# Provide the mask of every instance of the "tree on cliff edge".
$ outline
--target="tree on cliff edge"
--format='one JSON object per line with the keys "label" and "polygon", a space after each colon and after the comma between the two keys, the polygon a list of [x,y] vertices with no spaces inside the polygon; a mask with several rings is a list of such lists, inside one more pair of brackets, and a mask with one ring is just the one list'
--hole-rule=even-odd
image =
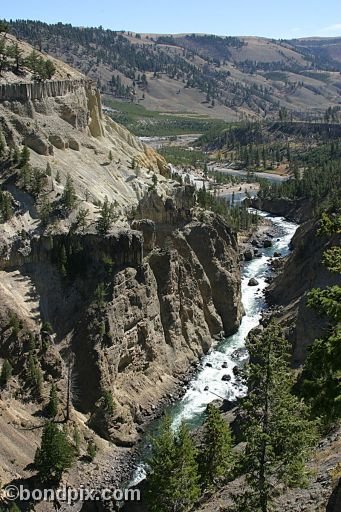
{"label": "tree on cliff edge", "polygon": [[309,410],[302,401],[292,394],[293,376],[290,366],[289,348],[278,324],[272,322],[262,333],[250,336],[248,347],[250,354],[250,361],[246,370],[248,393],[241,405],[241,415],[244,434],[247,442],[244,462],[247,482],[251,492],[247,491],[242,498],[242,509],[246,512],[269,512],[272,499],[279,485],[299,486],[305,483],[306,478],[305,463],[317,436],[315,423],[309,419]]}
{"label": "tree on cliff edge", "polygon": [[106,235],[109,231],[116,217],[115,211],[115,207],[114,203],[109,203],[108,197],[105,195],[105,199],[101,208],[100,212],[100,216],[97,222],[97,232],[102,235]]}
{"label": "tree on cliff edge", "polygon": [[[341,359],[341,288],[338,284],[322,289],[313,289],[308,295],[308,305],[316,310],[320,315],[328,320],[328,331],[323,338],[315,340],[311,347],[304,367],[303,376],[302,394],[310,405],[315,416],[320,417],[327,428],[341,418],[341,381],[340,377]],[[337,243],[337,238],[341,233],[341,211],[322,215],[318,236],[334,237]],[[341,275],[341,248],[337,246],[331,246],[325,251],[323,262],[330,272]]]}

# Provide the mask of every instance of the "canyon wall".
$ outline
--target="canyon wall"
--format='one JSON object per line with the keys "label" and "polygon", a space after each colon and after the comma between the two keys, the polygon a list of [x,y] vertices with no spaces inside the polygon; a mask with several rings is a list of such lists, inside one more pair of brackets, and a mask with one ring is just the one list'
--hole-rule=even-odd
{"label": "canyon wall", "polygon": [[6,83],[0,84],[0,101],[20,101],[39,100],[43,98],[62,96],[74,92],[78,89],[84,87],[90,87],[91,81],[89,80],[86,79],[82,80],[49,80],[41,81]]}
{"label": "canyon wall", "polygon": [[271,303],[284,306],[282,320],[287,327],[289,340],[293,343],[293,362],[295,366],[300,366],[305,360],[308,348],[314,340],[322,335],[327,325],[326,320],[313,309],[307,306],[307,293],[313,288],[322,288],[336,284],[341,285],[341,277],[327,270],[322,261],[324,251],[331,246],[340,244],[340,236],[329,237],[317,235],[318,224],[312,220],[300,225],[291,243],[293,251],[285,263],[284,267],[267,289],[268,297]]}

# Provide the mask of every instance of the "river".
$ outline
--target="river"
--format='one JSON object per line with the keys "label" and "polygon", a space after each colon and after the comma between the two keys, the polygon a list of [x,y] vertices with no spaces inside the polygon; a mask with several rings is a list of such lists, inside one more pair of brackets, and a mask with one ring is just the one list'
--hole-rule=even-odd
{"label": "river", "polygon": [[[278,240],[274,239],[273,247],[262,250],[262,256],[244,264],[242,271],[242,297],[245,313],[238,331],[233,335],[225,339],[214,347],[209,354],[204,357],[198,372],[188,386],[187,392],[180,401],[169,408],[167,412],[172,416],[174,429],[184,420],[193,428],[202,424],[205,410],[208,404],[220,397],[229,400],[233,400],[243,395],[246,391],[238,381],[233,372],[233,367],[243,365],[248,357],[245,348],[245,339],[251,329],[258,325],[262,313],[267,307],[264,297],[264,291],[267,286],[266,277],[270,275],[271,271],[268,264],[275,251],[280,252],[284,257],[289,251],[289,244],[298,226],[294,223],[287,221],[281,217],[275,217],[259,211],[258,214],[271,220],[276,231]],[[135,486],[145,478],[145,466],[142,461],[136,469],[133,479],[129,486]],[[141,459],[145,457],[148,450],[148,435],[142,444]],[[250,277],[255,277],[259,283],[259,286],[253,287],[248,286]],[[229,375],[232,379],[228,381],[222,380],[224,375]],[[151,426],[151,430],[157,429],[157,423]]]}
{"label": "river", "polygon": [[[237,177],[246,178],[250,175],[250,172],[243,170],[238,170],[227,167],[219,166],[209,165],[209,171],[217,171],[223,174],[227,174],[228,175]],[[269,172],[256,172],[252,173],[254,177],[267,180],[273,183],[281,183],[288,180],[290,178],[286,175],[281,175]]]}

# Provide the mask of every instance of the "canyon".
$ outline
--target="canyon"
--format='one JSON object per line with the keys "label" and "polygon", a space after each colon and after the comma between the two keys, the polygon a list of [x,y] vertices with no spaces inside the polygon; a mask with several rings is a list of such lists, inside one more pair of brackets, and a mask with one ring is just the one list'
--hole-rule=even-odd
{"label": "canyon", "polygon": [[[57,68],[58,79],[42,83],[17,81],[11,75],[0,88],[0,126],[5,152],[25,146],[29,149],[30,165],[44,175],[44,193],[54,205],[62,195],[67,177],[71,176],[76,196],[76,209],[68,215],[59,215],[51,226],[44,226],[39,217],[39,207],[16,179],[8,160],[3,162],[1,176],[3,190],[10,195],[14,210],[13,217],[1,225],[0,242],[0,290],[1,357],[13,363],[13,377],[8,388],[2,392],[0,424],[6,440],[0,451],[2,482],[29,478],[30,472],[25,468],[39,444],[43,411],[52,381],[56,386],[60,403],[58,419],[62,422],[69,418],[69,429],[80,431],[82,451],[89,439],[93,439],[100,450],[96,469],[92,464],[85,472],[92,481],[118,456],[138,441],[144,427],[179,390],[183,380],[198,361],[222,335],[230,335],[238,329],[243,313],[241,300],[240,253],[236,234],[221,217],[196,207],[196,190],[191,186],[182,186],[172,179],[165,160],[103,114],[100,96],[94,85],[87,79],[77,76],[63,64]],[[99,235],[96,229],[100,202],[107,196],[115,202],[116,224],[106,235]],[[29,362],[34,357],[43,378],[40,397],[35,397],[25,383]],[[78,212],[85,207],[88,211],[87,227],[79,230],[75,224]],[[113,413],[108,417],[103,406],[104,396],[109,393],[113,402]],[[11,463],[6,450],[14,444],[20,447]],[[69,477],[75,483],[84,469],[75,468]],[[22,431],[28,430],[30,442],[24,442]],[[45,175],[48,164],[53,172]]]}

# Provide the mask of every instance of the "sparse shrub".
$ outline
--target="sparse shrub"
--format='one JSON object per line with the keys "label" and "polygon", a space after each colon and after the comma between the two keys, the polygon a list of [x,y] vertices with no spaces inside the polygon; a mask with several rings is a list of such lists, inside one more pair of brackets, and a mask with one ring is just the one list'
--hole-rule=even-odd
{"label": "sparse shrub", "polygon": [[97,451],[97,447],[95,443],[91,438],[88,442],[87,447],[87,452],[88,460],[92,462],[94,459],[96,455]]}
{"label": "sparse shrub", "polygon": [[102,409],[104,410],[106,414],[111,415],[112,415],[115,409],[115,404],[113,399],[112,392],[109,390],[104,390],[101,400]]}
{"label": "sparse shrub", "polygon": [[94,294],[96,305],[100,308],[104,306],[105,302],[105,298],[106,292],[104,283],[100,283],[97,287]]}

